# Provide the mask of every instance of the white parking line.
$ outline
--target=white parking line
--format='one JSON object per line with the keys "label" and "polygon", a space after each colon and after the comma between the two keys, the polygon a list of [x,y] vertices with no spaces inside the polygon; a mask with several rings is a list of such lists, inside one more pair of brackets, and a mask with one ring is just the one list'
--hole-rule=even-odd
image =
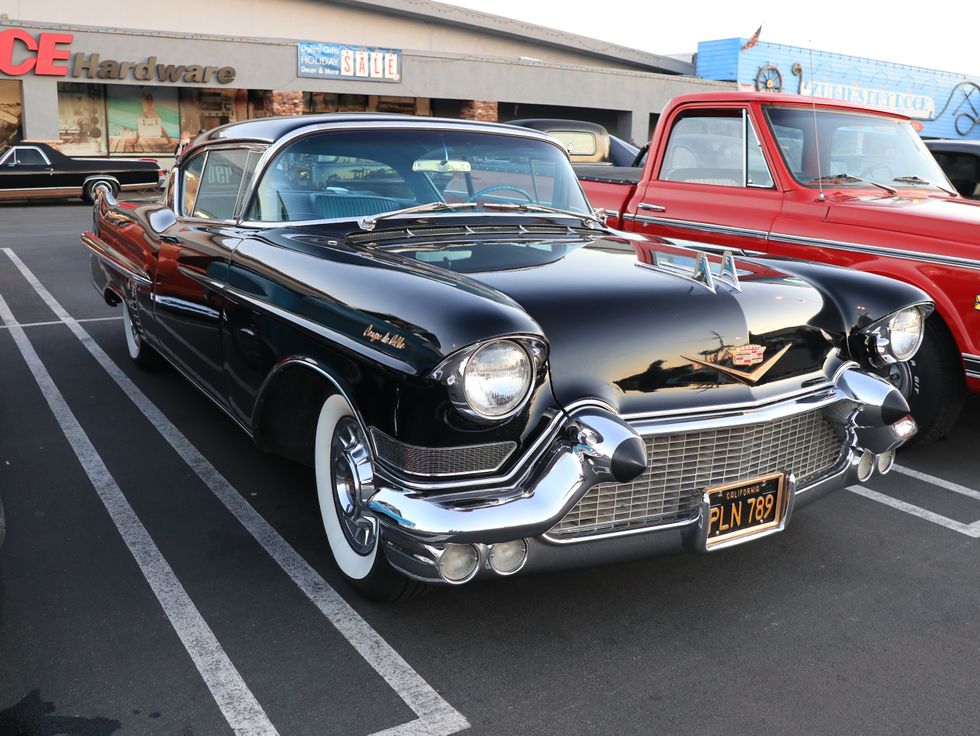
{"label": "white parking line", "polygon": [[846,488],[851,492],[931,522],[973,538],[980,538],[980,522],[965,524],[914,505],[894,498],[862,486],[853,485]]}
{"label": "white parking line", "polygon": [[[60,325],[65,324],[60,320],[52,320],[50,321],[44,321],[25,323],[11,323],[23,328],[56,325]],[[109,317],[87,318],[78,319],[78,322],[83,323],[89,322],[122,320],[121,316],[113,316]],[[0,329],[8,329],[13,325],[9,324],[2,324]]]}
{"label": "white parking line", "polygon": [[72,449],[176,632],[232,730],[241,736],[273,735],[278,733],[230,660],[135,513],[71,410],[21,327],[17,324],[5,300],[0,295],[0,315]]}
{"label": "white parking line", "polygon": [[908,476],[962,495],[972,498],[976,500],[980,500],[980,492],[950,481],[902,466],[895,464],[893,470]]}
{"label": "white parking line", "polygon": [[468,720],[439,695],[275,530],[242,496],[110,358],[77,321],[63,308],[10,248],[3,248],[4,252],[54,313],[75,335],[89,352],[185,462],[289,576],[311,601],[419,718],[414,721],[385,730],[372,736],[447,736],[469,727]]}

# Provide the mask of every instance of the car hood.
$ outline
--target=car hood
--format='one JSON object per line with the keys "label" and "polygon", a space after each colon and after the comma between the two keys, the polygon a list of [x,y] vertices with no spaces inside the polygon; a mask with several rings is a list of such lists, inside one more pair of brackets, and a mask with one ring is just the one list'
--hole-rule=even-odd
{"label": "car hood", "polygon": [[900,233],[904,235],[920,236],[976,246],[980,245],[980,201],[907,192],[903,196],[889,197],[860,197],[839,194],[828,199],[830,206],[826,218],[828,222]]}
{"label": "car hood", "polygon": [[761,261],[738,259],[739,286],[720,276],[722,258],[712,255],[713,287],[693,278],[696,252],[661,241],[635,241],[618,238],[587,238],[561,241],[402,244],[386,251],[400,259],[439,264],[462,280],[480,283],[520,307],[540,328],[550,345],[549,371],[556,400],[566,406],[585,399],[599,399],[625,414],[673,411],[763,400],[828,379],[840,362],[837,347],[849,328],[839,304],[799,276]]}

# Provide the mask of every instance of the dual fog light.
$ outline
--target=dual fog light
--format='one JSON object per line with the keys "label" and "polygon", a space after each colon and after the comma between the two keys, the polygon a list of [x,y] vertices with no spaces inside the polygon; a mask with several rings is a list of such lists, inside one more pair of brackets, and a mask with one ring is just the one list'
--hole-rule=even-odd
{"label": "dual fog light", "polygon": [[857,473],[859,481],[864,482],[868,480],[876,470],[881,475],[887,474],[892,468],[895,461],[896,451],[893,449],[876,456],[875,454],[868,450],[864,450],[861,456],[858,464]]}
{"label": "dual fog light", "polygon": [[[439,560],[439,571],[444,580],[452,584],[461,584],[469,581],[475,576],[479,569],[481,558],[481,550],[477,545],[463,544],[447,544]],[[486,546],[486,558],[488,567],[499,575],[510,575],[520,570],[527,560],[528,548],[526,541],[522,539]]]}

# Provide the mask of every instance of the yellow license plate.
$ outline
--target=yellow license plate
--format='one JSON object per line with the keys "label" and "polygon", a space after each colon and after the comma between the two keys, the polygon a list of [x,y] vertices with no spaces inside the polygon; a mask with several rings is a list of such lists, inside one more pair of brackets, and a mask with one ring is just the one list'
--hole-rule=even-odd
{"label": "yellow license plate", "polygon": [[708,549],[726,542],[757,535],[780,525],[785,516],[787,505],[784,498],[785,476],[781,472],[706,489],[709,500],[709,525],[706,545]]}

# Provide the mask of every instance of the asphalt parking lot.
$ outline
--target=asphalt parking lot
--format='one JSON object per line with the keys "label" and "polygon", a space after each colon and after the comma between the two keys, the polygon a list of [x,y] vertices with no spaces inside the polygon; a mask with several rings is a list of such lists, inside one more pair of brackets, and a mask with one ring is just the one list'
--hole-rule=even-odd
{"label": "asphalt parking lot", "polygon": [[952,436],[932,447],[903,452],[893,473],[800,510],[785,533],[718,554],[670,556],[624,564],[442,589],[411,603],[383,607],[359,600],[341,581],[322,536],[310,469],[258,452],[236,426],[171,369],[142,372],[129,364],[119,312],[105,305],[90,285],[87,255],[77,237],[91,220],[87,206],[67,204],[0,207],[0,490],[7,512],[8,537],[0,553],[0,736],[75,734],[338,734],[353,736],[455,734],[977,734],[980,715],[980,401],[970,399]]}

